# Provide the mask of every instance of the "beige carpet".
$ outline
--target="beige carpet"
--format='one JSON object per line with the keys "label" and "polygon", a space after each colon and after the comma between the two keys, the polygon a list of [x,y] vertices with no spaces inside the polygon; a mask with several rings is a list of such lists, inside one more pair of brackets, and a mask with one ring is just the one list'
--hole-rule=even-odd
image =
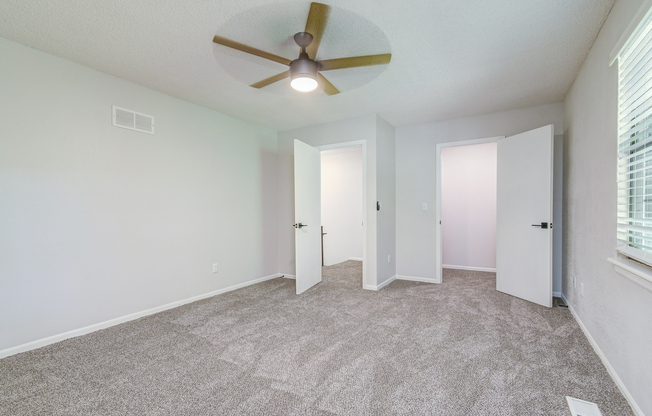
{"label": "beige carpet", "polygon": [[541,307],[495,291],[495,276],[490,273],[447,271],[442,285],[397,281],[377,293],[361,289],[359,262],[347,262],[324,269],[324,282],[297,297],[292,279],[275,279],[53,345],[0,360],[0,415],[455,415],[570,415],[564,396],[568,395],[598,403],[604,415],[631,415],[630,409],[567,309]]}

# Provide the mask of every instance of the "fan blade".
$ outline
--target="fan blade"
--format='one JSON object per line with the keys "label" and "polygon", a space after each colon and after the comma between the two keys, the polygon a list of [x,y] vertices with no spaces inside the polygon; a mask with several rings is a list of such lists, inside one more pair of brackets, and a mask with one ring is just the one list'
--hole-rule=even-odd
{"label": "fan blade", "polygon": [[391,60],[391,54],[383,54],[379,55],[374,55],[343,58],[319,61],[320,70],[322,71],[347,68],[388,64]]}
{"label": "fan blade", "polygon": [[252,86],[251,87],[257,88],[261,88],[281,80],[286,78],[290,76],[290,72],[289,70],[282,73],[273,76],[255,83],[250,85]]}
{"label": "fan blade", "polygon": [[328,95],[332,95],[340,93],[339,92],[339,90],[330,83],[323,75],[319,74],[318,73],[319,83],[323,89]]}
{"label": "fan blade", "polygon": [[289,66],[290,60],[267,52],[239,43],[216,35],[213,40],[215,43],[247,53],[261,57],[270,60]]}
{"label": "fan blade", "polygon": [[327,21],[329,9],[329,6],[320,3],[312,2],[309,13],[305,29],[305,32],[310,33],[313,37],[311,44],[305,49],[309,57],[314,60],[316,56],[320,43]]}

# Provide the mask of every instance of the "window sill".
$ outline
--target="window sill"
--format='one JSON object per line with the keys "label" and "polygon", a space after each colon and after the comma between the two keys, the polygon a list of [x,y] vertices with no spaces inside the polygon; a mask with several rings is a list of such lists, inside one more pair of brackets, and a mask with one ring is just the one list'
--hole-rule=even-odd
{"label": "window sill", "polygon": [[607,260],[614,265],[615,271],[644,287],[648,290],[652,292],[652,269],[636,262],[622,258],[608,258]]}

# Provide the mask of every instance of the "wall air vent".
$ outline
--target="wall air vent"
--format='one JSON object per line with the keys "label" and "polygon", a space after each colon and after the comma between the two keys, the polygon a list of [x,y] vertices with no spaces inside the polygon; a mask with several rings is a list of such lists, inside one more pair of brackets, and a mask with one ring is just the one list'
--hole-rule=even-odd
{"label": "wall air vent", "polygon": [[150,134],[154,134],[154,118],[151,116],[114,106],[112,106],[112,125],[114,126],[128,129],[142,132]]}

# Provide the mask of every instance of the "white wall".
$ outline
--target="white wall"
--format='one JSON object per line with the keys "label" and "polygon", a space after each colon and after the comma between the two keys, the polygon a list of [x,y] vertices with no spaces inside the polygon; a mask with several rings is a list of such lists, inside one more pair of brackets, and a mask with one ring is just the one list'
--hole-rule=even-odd
{"label": "white wall", "polygon": [[324,265],[332,265],[346,261],[350,258],[363,258],[363,209],[362,184],[363,170],[362,157],[362,146],[352,146],[330,150],[321,151],[321,203],[322,225],[326,234],[323,239],[324,257]]}
{"label": "white wall", "polygon": [[[276,133],[243,122],[0,38],[0,245],[0,350],[277,273],[277,250]],[[155,116],[155,136],[111,127],[111,105],[116,105]],[[212,275],[212,263],[219,263],[219,273]]]}
{"label": "white wall", "polygon": [[[641,5],[643,0],[617,0],[566,98],[564,116],[565,200],[564,237],[564,293],[577,314],[626,387],[645,414],[652,415],[652,321],[652,293],[617,272],[606,259],[615,255],[616,238],[617,158],[617,65],[608,66],[610,52]],[[584,283],[584,297],[579,294],[579,286]],[[577,279],[577,290],[572,286],[573,276]]]}
{"label": "white wall", "polygon": [[490,269],[495,271],[496,263],[496,209],[497,143],[487,143],[471,146],[447,147],[442,149],[442,250],[443,264],[448,267]]}
{"label": "white wall", "polygon": [[564,169],[564,144],[563,140],[564,136],[561,134],[554,136],[554,156],[553,179],[553,243],[553,296],[560,297],[562,292],[562,282],[564,278],[563,269],[563,236],[564,224],[563,205],[564,183],[563,173]]}
{"label": "white wall", "polygon": [[[440,143],[516,134],[550,124],[555,124],[555,135],[563,134],[563,102],[546,105],[446,121],[401,127],[396,129],[396,227],[397,275],[431,279],[435,279],[435,260],[436,240],[435,235],[436,165],[436,144]],[[561,285],[561,276],[555,276],[555,285]],[[423,202],[428,203],[428,211],[422,211]],[[560,248],[555,248],[558,257]]]}
{"label": "white wall", "polygon": [[378,225],[377,246],[378,263],[377,278],[377,284],[380,285],[392,278],[396,275],[396,162],[395,128],[380,117],[376,117],[377,157],[377,200],[382,202],[382,209],[377,214]]}

